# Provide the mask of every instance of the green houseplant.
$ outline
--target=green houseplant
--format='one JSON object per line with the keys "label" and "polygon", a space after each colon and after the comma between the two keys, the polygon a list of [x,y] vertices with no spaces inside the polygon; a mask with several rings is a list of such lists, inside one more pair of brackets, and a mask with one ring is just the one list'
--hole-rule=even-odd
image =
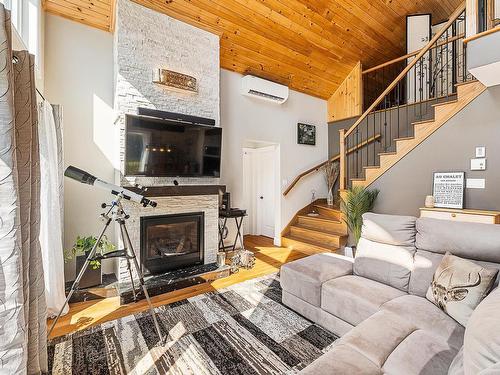
{"label": "green houseplant", "polygon": [[[75,259],[76,263],[76,274],[78,274],[83,266],[87,257],[97,240],[96,236],[82,236],[78,235],[71,249],[64,250],[64,255],[65,261]],[[89,266],[85,272],[80,283],[80,288],[86,288],[102,284],[101,261],[95,260],[90,262]],[[114,250],[115,246],[104,236],[101,240],[97,250],[104,253]]]}
{"label": "green houseplant", "polygon": [[345,194],[341,200],[341,210],[343,214],[343,218],[349,230],[350,234],[354,240],[353,248],[354,250],[361,236],[362,224],[363,224],[362,217],[363,214],[372,210],[376,199],[379,193],[378,189],[370,190],[360,186],[355,186],[345,192]]}

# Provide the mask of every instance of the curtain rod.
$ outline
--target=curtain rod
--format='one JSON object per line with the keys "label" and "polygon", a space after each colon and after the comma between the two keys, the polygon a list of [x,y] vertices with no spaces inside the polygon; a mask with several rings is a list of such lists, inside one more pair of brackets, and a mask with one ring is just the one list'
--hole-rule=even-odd
{"label": "curtain rod", "polygon": [[[39,89],[35,87],[36,91],[41,98],[45,101],[46,101],[45,97],[44,96],[40,91]],[[12,62],[13,64],[17,64],[19,61],[18,57],[17,56],[13,56],[12,58]]]}

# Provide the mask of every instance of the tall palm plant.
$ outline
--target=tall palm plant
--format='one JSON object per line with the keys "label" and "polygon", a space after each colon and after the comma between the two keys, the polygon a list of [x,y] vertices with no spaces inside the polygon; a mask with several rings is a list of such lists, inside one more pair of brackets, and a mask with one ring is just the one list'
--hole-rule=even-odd
{"label": "tall palm plant", "polygon": [[372,210],[376,199],[379,193],[378,189],[370,190],[360,186],[355,186],[347,191],[341,202],[341,209],[343,214],[344,220],[348,227],[349,231],[355,239],[355,246],[358,243],[361,236],[362,224],[362,216],[363,214]]}

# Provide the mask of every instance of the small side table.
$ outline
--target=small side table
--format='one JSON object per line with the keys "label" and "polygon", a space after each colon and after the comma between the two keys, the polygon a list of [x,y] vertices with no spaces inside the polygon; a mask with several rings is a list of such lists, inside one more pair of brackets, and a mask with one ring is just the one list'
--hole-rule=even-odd
{"label": "small side table", "polygon": [[[219,211],[219,251],[225,251],[229,250],[234,251],[236,248],[236,244],[239,242],[242,250],[244,250],[243,238],[241,233],[241,229],[244,217],[247,216],[246,211],[242,210],[234,210],[229,212],[223,211]],[[224,246],[224,229],[226,228],[227,220],[233,218],[234,218],[236,225],[237,231],[233,245]]]}

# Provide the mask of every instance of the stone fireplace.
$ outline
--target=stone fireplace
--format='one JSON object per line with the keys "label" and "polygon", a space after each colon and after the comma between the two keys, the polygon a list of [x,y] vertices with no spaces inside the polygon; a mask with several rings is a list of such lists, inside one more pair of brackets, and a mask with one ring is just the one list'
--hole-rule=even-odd
{"label": "stone fireplace", "polygon": [[141,253],[140,256],[143,275],[156,274],[190,266],[203,264],[204,244],[204,212],[189,213],[164,215],[148,216],[141,217],[140,230]]}
{"label": "stone fireplace", "polygon": [[[114,108],[117,115],[115,123],[119,130],[119,148],[120,172],[116,177],[116,183],[128,188],[137,184],[149,187],[148,198],[157,201],[158,207],[144,207],[124,201],[125,209],[130,216],[127,225],[130,237],[140,263],[145,255],[145,273],[164,272],[159,270],[175,266],[181,269],[191,262],[206,264],[215,263],[218,244],[218,230],[219,178],[126,177],[124,173],[125,134],[125,114],[136,114],[139,107],[154,109],[214,119],[217,127],[220,119],[219,101],[220,72],[219,55],[219,36],[197,28],[128,0],[118,0],[116,7],[116,29],[114,35],[114,59],[115,83]],[[153,248],[141,242],[141,227],[147,222],[156,223],[172,215],[183,218],[193,215],[202,215],[201,232],[197,240],[189,239],[192,249],[199,247],[202,252],[190,251],[185,254],[172,254],[185,252],[187,239],[181,246],[180,241],[193,230],[191,226],[172,229],[177,235],[160,234],[164,228],[160,224],[150,229],[149,236],[153,238]],[[187,92],[172,90],[153,82],[152,73],[160,69],[167,69],[194,77],[198,84],[198,92]],[[120,259],[117,271],[119,282],[128,282],[129,278],[125,260]],[[178,181],[179,187],[173,186],[174,180]]]}

